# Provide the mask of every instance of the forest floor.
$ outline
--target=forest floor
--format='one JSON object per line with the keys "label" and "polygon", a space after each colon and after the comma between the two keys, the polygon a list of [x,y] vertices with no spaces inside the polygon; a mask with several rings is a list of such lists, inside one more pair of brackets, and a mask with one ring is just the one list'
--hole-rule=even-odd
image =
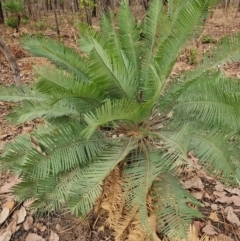
{"label": "forest floor", "polygon": [[[6,241],[10,239],[12,241],[42,241],[46,240],[53,241],[67,241],[71,240],[82,241],[95,241],[114,240],[109,230],[104,232],[97,232],[103,223],[100,218],[93,226],[95,219],[94,215],[90,215],[88,223],[81,222],[70,214],[63,211],[56,213],[51,213],[40,218],[33,216],[28,208],[29,203],[17,203],[13,201],[13,197],[9,191],[12,185],[19,181],[17,177],[11,176],[7,173],[0,173],[0,215],[0,241]],[[203,218],[194,221],[193,224],[196,232],[200,235],[207,235],[218,240],[240,240],[240,197],[240,188],[225,188],[221,183],[208,176],[206,172],[198,164],[198,160],[189,153],[189,158],[195,166],[198,171],[194,174],[190,168],[182,179],[184,185],[202,204],[201,210],[203,214]],[[215,10],[212,17],[206,23],[204,30],[199,38],[188,46],[179,57],[179,59],[172,72],[172,76],[176,76],[185,70],[191,69],[201,58],[202,53],[206,52],[217,40],[225,35],[240,32],[240,14],[235,16],[236,9],[230,8],[226,13],[221,9]],[[8,45],[16,58],[20,69],[22,82],[28,84],[34,81],[34,74],[32,70],[32,66],[46,64],[46,59],[29,56],[22,48],[20,42],[21,36],[25,34],[35,34],[47,36],[58,39],[54,28],[53,19],[46,16],[44,19],[35,23],[27,23],[20,28],[20,34],[16,34],[13,29],[0,24],[0,35]],[[32,131],[37,123],[31,122],[16,126],[12,126],[4,119],[7,114],[11,110],[12,104],[0,102],[0,152],[2,147],[16,136],[20,134]],[[78,46],[78,34],[76,29],[73,25],[73,20],[71,16],[66,17],[62,15],[60,18],[60,40],[69,46],[76,49]],[[10,67],[3,54],[0,51],[0,85],[8,86],[14,84],[13,77]],[[240,79],[240,63],[228,65],[221,68],[228,75]]]}

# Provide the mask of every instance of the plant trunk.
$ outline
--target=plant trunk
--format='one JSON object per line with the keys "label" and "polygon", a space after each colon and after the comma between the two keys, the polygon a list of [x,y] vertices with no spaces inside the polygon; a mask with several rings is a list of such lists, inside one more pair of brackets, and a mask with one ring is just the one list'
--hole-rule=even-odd
{"label": "plant trunk", "polygon": [[4,54],[6,58],[9,63],[13,73],[15,82],[18,87],[21,88],[21,84],[20,71],[17,64],[16,60],[14,56],[11,52],[10,50],[1,37],[0,38],[0,48]]}

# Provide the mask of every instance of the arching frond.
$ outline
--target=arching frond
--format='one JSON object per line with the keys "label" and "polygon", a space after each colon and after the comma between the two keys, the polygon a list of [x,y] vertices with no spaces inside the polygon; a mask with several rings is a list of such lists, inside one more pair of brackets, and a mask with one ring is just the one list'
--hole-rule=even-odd
{"label": "arching frond", "polygon": [[[161,162],[162,170],[173,171],[178,167],[184,164],[188,164],[187,155],[189,144],[189,139],[187,133],[188,129],[188,125],[184,125],[184,126],[180,128],[176,131],[163,132],[157,132],[153,133],[153,137],[155,134],[156,138],[157,139],[154,139],[156,143],[156,147],[160,149],[161,150],[157,159],[158,161],[159,159],[159,165]],[[162,150],[166,150],[167,151],[162,151]]]}
{"label": "arching frond", "polygon": [[56,102],[65,98],[79,99],[84,101],[94,106],[99,106],[104,97],[100,88],[93,83],[92,82],[88,83],[82,83],[72,76],[61,70],[56,69],[51,67],[39,67],[34,69],[38,76],[39,80],[36,86],[37,90],[41,93],[49,95],[53,104],[54,100]]}
{"label": "arching frond", "polygon": [[131,62],[129,62],[123,54],[122,57],[124,62],[124,66],[116,61],[115,62],[111,52],[107,49],[103,48],[103,46],[95,39],[93,39],[93,49],[89,57],[90,61],[90,65],[88,69],[90,77],[94,83],[105,90],[108,89],[108,93],[118,98],[122,97],[132,99],[136,99],[136,87],[133,85],[135,81],[131,72],[135,70],[131,67]]}
{"label": "arching frond", "polygon": [[131,13],[130,7],[129,6],[128,1],[124,0],[121,4],[118,15],[119,36],[121,49],[122,49],[127,57],[129,62],[132,63],[132,64],[134,68],[138,68],[139,64],[139,44],[140,34],[137,28],[137,24],[136,21]]}
{"label": "arching frond", "polygon": [[210,51],[204,54],[203,62],[199,64],[199,67],[195,70],[201,69],[205,71],[210,69],[214,67],[221,67],[225,64],[228,64],[239,61],[240,57],[240,33],[232,35],[225,36],[218,41],[216,45],[211,48]]}
{"label": "arching frond", "polygon": [[202,27],[204,23],[203,18],[207,12],[209,7],[210,1],[190,0],[192,1],[184,1],[187,3],[184,6],[178,9],[178,13],[174,25],[171,26],[171,31],[165,40],[161,44],[158,49],[155,60],[158,65],[163,73],[168,77],[169,73],[170,73],[174,63],[175,63],[177,56],[179,52],[186,42],[186,41],[192,34],[194,30],[198,27]]}
{"label": "arching frond", "polygon": [[115,121],[123,121],[133,125],[135,124],[134,113],[135,112],[137,107],[138,107],[138,103],[134,101],[130,101],[125,99],[121,99],[119,100],[111,101],[109,100],[103,105],[95,110],[95,112],[91,112],[87,113],[84,115],[84,119],[87,124],[88,125],[84,131],[84,135],[88,138],[94,133],[99,126],[114,122]]}
{"label": "arching frond", "polygon": [[[78,166],[81,167],[90,164],[102,151],[108,142],[108,141],[104,136],[97,132],[90,141],[83,138],[80,134],[84,127],[80,124],[76,122],[70,122],[57,125],[50,133],[45,134],[37,133],[31,136],[38,144],[39,148],[32,148],[26,157],[26,162],[24,163],[24,167],[27,171],[31,170],[31,172],[35,177],[40,178],[45,178],[50,175],[57,175],[65,170],[67,171]],[[56,140],[56,136],[58,137]]]}
{"label": "arching frond", "polygon": [[[182,94],[178,99],[173,107],[173,111],[178,115],[182,115],[184,119],[186,116],[200,120],[207,123],[217,125],[227,125],[236,129],[239,129],[240,111],[239,112],[240,97],[239,93],[234,93],[229,91],[225,91],[223,85],[221,89],[221,79],[217,80],[214,74],[212,79],[211,75],[209,76],[203,76],[207,79],[200,79],[186,89]],[[231,85],[230,81],[234,81],[229,79],[229,83],[223,82],[226,83],[226,87]]]}
{"label": "arching frond", "polygon": [[[222,178],[226,180],[230,180],[235,174],[237,163],[232,162],[231,156],[235,156],[235,153],[239,151],[235,146],[230,152],[230,145],[234,146],[235,144],[230,142],[230,139],[233,135],[233,133],[225,133],[216,129],[210,130],[202,131],[204,130],[189,132],[189,136],[190,142],[189,149],[193,151],[194,155],[200,158],[200,163],[203,163],[205,168],[213,175],[218,176],[222,176]],[[237,154],[238,157],[238,152]]]}
{"label": "arching frond", "polygon": [[48,59],[56,65],[74,74],[80,78],[84,81],[89,81],[89,77],[86,73],[86,63],[83,59],[77,52],[70,48],[60,43],[50,39],[44,38],[28,38],[23,41],[24,47],[28,51],[36,56],[44,57]]}
{"label": "arching frond", "polygon": [[58,103],[54,105],[50,105],[45,102],[37,103],[27,101],[23,101],[21,107],[18,107],[14,108],[14,112],[8,115],[8,119],[14,123],[18,124],[33,120],[37,118],[39,118],[43,117],[49,119],[64,116],[68,116],[79,117],[80,113],[81,113],[81,109],[77,110],[73,108],[69,108],[69,107],[71,103],[69,103],[65,106]]}
{"label": "arching frond", "polygon": [[164,32],[162,33],[160,32],[163,24],[162,21],[164,13],[162,9],[162,1],[157,0],[153,0],[150,4],[144,24],[145,24],[144,29],[144,35],[146,48],[143,53],[147,55],[147,56],[144,55],[143,58],[146,58],[146,63],[151,63],[151,58],[153,58],[155,54],[156,48],[160,42],[161,36]]}
{"label": "arching frond", "polygon": [[[171,238],[179,238],[186,237],[187,232],[189,228],[189,224],[193,218],[202,216],[200,212],[198,212],[196,207],[201,204],[189,193],[180,185],[178,180],[173,176],[169,173],[159,175],[158,180],[154,181],[153,185],[151,189],[152,193],[153,193],[155,214],[157,218],[157,230],[166,234]],[[190,204],[194,204],[195,208],[190,206]]]}
{"label": "arching frond", "polygon": [[33,146],[31,142],[29,134],[24,134],[26,135],[21,135],[16,137],[13,141],[7,144],[6,145],[2,151],[1,158],[0,158],[2,170],[6,171],[11,170],[11,172],[16,173],[21,172],[21,168],[25,163],[26,157],[28,153],[28,152]]}
{"label": "arching frond", "polygon": [[12,102],[17,102],[25,100],[34,101],[42,101],[46,100],[47,96],[39,93],[36,90],[34,86],[31,87],[23,85],[22,88],[24,91],[24,92],[19,89],[20,88],[13,86],[5,88],[7,87],[4,87],[0,88],[0,94],[1,92],[0,99],[1,101]]}
{"label": "arching frond", "polygon": [[[86,167],[82,169],[82,179],[77,182],[73,191],[72,196],[68,204],[69,209],[77,216],[85,216],[92,208],[95,203],[97,197],[99,197],[102,189],[102,184],[104,179],[116,165],[124,159],[136,146],[136,140],[129,139],[121,143],[115,143],[115,145],[106,149],[106,151],[99,157],[101,161],[97,161]],[[79,191],[79,186],[81,188]]]}

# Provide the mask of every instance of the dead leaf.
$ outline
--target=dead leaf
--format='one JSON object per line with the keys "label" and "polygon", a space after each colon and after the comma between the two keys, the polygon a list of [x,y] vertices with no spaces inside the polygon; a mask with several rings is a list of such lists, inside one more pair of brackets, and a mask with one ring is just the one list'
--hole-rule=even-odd
{"label": "dead leaf", "polygon": [[215,197],[211,194],[210,196],[206,191],[204,194],[204,198],[206,198],[210,200],[215,200]]}
{"label": "dead leaf", "polygon": [[0,187],[0,194],[6,193],[10,192],[10,189],[16,184],[13,182],[9,182],[11,183],[6,182],[5,184],[4,182],[4,185]]}
{"label": "dead leaf", "polygon": [[218,210],[218,205],[216,204],[211,204],[211,209],[215,211]]}
{"label": "dead leaf", "polygon": [[12,220],[10,224],[8,226],[6,230],[6,231],[10,231],[11,233],[12,234],[16,232],[17,230],[17,221],[16,220]]}
{"label": "dead leaf", "polygon": [[61,231],[62,229],[61,225],[60,224],[56,224],[56,227],[55,227],[57,231]]}
{"label": "dead leaf", "polygon": [[217,202],[230,204],[232,201],[231,197],[223,196],[224,197],[217,198],[216,201]]}
{"label": "dead leaf", "polygon": [[232,201],[234,204],[234,205],[239,206],[240,206],[240,197],[239,196],[235,196],[235,195],[231,197]]}
{"label": "dead leaf", "polygon": [[218,234],[213,227],[214,226],[212,226],[209,224],[208,224],[201,230],[208,235],[217,235]]}
{"label": "dead leaf", "polygon": [[2,224],[7,218],[10,212],[10,211],[8,207],[4,207],[1,212],[0,215],[0,224]]}
{"label": "dead leaf", "polygon": [[11,235],[12,235],[10,231],[7,231],[3,233],[0,237],[0,241],[9,241],[11,239]]}
{"label": "dead leaf", "polygon": [[222,191],[214,191],[213,194],[219,197],[224,197],[226,194],[226,192]]}
{"label": "dead leaf", "polygon": [[205,171],[201,170],[199,170],[197,174],[198,176],[199,177],[204,180],[209,181],[207,182],[211,182],[215,179],[207,175]]}
{"label": "dead leaf", "polygon": [[194,220],[193,225],[195,228],[195,229],[197,232],[198,233],[204,225],[205,224],[199,221],[195,221]]}
{"label": "dead leaf", "polygon": [[18,175],[13,175],[8,178],[8,182],[12,182],[16,183],[16,184],[21,182],[21,180]]}
{"label": "dead leaf", "polygon": [[191,193],[197,200],[201,200],[203,196],[204,192],[202,191],[198,191],[200,192],[191,192]]}
{"label": "dead leaf", "polygon": [[231,206],[227,206],[224,210],[225,213],[226,211],[226,213],[230,211],[233,211],[233,208]]}
{"label": "dead leaf", "polygon": [[35,200],[33,199],[29,199],[25,201],[24,200],[23,206],[26,208],[30,207],[33,202],[34,204]]}
{"label": "dead leaf", "polygon": [[202,189],[204,188],[204,186],[200,178],[196,176],[191,179],[183,183],[184,187],[187,189],[193,188]]}
{"label": "dead leaf", "polygon": [[216,212],[211,212],[210,216],[208,217],[214,222],[218,222],[219,220],[219,219]]}
{"label": "dead leaf", "polygon": [[25,230],[28,230],[32,227],[33,223],[33,217],[29,216],[27,216],[25,222],[24,220],[23,226]]}
{"label": "dead leaf", "polygon": [[51,231],[51,234],[49,238],[49,241],[59,241],[59,237],[55,232]]}
{"label": "dead leaf", "polygon": [[201,168],[200,164],[199,166],[198,164],[199,158],[197,158],[190,152],[188,152],[188,157],[193,167],[194,167],[198,170],[202,169]]}
{"label": "dead leaf", "polygon": [[211,206],[210,205],[208,202],[204,202],[204,206],[207,207]]}
{"label": "dead leaf", "polygon": [[26,216],[26,211],[25,207],[22,206],[19,211],[17,220],[17,224],[19,224],[23,222]]}
{"label": "dead leaf", "polygon": [[233,224],[237,224],[235,225],[240,226],[240,222],[236,214],[230,209],[228,209],[227,215],[226,219]]}
{"label": "dead leaf", "polygon": [[5,183],[4,184],[4,185],[0,187],[0,194],[6,193],[10,192],[10,189],[15,185],[21,182],[21,179],[17,176],[19,175],[14,175],[10,177],[9,177],[7,182]]}
{"label": "dead leaf", "polygon": [[13,201],[8,201],[4,203],[3,206],[4,207],[8,207],[11,211],[13,207],[14,207],[15,203],[14,201]]}
{"label": "dead leaf", "polygon": [[17,219],[19,214],[19,210],[15,210],[13,213],[12,217],[13,219]]}
{"label": "dead leaf", "polygon": [[220,184],[215,185],[215,190],[218,192],[223,192],[224,188],[222,184],[218,183]]}
{"label": "dead leaf", "polygon": [[238,188],[223,188],[230,193],[235,194],[240,196],[240,189]]}
{"label": "dead leaf", "polygon": [[27,237],[26,236],[26,241],[47,241],[45,239],[38,235],[34,233],[29,233]]}
{"label": "dead leaf", "polygon": [[218,241],[233,241],[235,240],[223,234],[219,234],[217,238],[218,238]]}
{"label": "dead leaf", "polygon": [[36,228],[42,232],[44,232],[46,230],[46,226],[44,225],[42,224],[44,223],[37,223],[36,226]]}

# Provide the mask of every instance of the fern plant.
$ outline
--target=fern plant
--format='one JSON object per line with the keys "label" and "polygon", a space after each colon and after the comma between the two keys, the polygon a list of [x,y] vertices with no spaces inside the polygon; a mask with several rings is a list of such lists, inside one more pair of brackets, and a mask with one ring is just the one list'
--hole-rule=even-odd
{"label": "fern plant", "polygon": [[17,124],[40,118],[45,122],[31,133],[19,136],[5,147],[1,156],[1,164],[4,169],[20,175],[22,182],[12,188],[19,202],[30,198],[35,200],[33,207],[38,212],[52,211],[64,207],[79,217],[84,217],[93,209],[100,215],[107,217],[105,224],[114,230],[116,240],[153,240],[157,239],[156,231],[162,232],[170,237],[184,237],[193,218],[201,215],[196,208],[199,204],[178,182],[179,168],[191,165],[187,157],[188,150],[200,158],[200,162],[214,177],[220,177],[227,183],[238,183],[240,162],[239,140],[240,120],[240,92],[239,80],[224,76],[219,67],[240,59],[240,34],[222,38],[194,69],[184,73],[169,82],[171,72],[180,52],[202,27],[209,10],[216,4],[209,0],[182,0],[168,1],[167,7],[159,0],[152,0],[143,22],[139,26],[132,14],[127,1],[123,1],[119,9],[116,22],[111,12],[102,17],[99,32],[90,27],[81,27],[80,49],[85,53],[81,56],[75,51],[50,39],[38,38],[29,38],[24,41],[25,48],[34,55],[48,58],[53,64],[43,67],[35,66],[37,81],[30,86],[23,87],[24,92],[14,87],[1,88],[0,101],[21,102],[7,118]]}

